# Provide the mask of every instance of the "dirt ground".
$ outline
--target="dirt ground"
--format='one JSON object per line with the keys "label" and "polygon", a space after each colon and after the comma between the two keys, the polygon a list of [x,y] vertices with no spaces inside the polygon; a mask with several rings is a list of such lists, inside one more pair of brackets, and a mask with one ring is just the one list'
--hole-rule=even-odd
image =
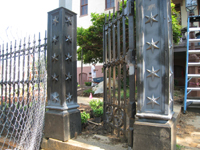
{"label": "dirt ground", "polygon": [[[177,139],[176,137],[177,143],[177,150],[200,150],[200,109],[198,112],[198,110],[194,112],[188,111],[187,110],[186,114],[180,113],[180,117],[178,121],[177,122]],[[83,131],[82,136],[86,138],[91,137],[92,137],[97,134],[102,135],[108,136],[108,134],[103,130],[103,126],[101,124],[97,125],[96,125],[92,123],[88,123],[84,128]],[[183,90],[179,89],[174,91],[174,105],[181,105],[182,107],[184,95],[183,94]],[[91,110],[90,106],[82,104],[81,104],[79,109],[82,111],[86,110],[87,113],[91,112]],[[119,139],[115,140],[113,141],[118,141]]]}

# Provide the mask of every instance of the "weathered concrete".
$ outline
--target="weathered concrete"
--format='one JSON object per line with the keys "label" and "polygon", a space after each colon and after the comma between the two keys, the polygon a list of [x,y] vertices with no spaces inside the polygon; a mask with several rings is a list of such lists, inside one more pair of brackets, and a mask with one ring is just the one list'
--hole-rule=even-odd
{"label": "weathered concrete", "polygon": [[50,111],[46,112],[45,117],[45,137],[50,138],[54,138],[59,140],[66,141],[71,138],[75,137],[75,134],[80,134],[81,132],[81,120],[80,111],[77,109],[73,109],[63,112],[59,112],[61,113]]}
{"label": "weathered concrete", "polygon": [[175,113],[172,118],[172,119],[164,123],[164,121],[161,122],[153,120],[140,120],[135,122],[134,127],[134,135],[133,146],[133,150],[146,150],[148,147],[148,150],[175,150],[176,148],[176,127],[178,115],[178,113]]}

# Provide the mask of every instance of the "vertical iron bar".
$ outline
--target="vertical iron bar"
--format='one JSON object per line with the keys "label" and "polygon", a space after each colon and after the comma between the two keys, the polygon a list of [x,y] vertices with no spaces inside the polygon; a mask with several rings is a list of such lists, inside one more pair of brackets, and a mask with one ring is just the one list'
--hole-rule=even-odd
{"label": "vertical iron bar", "polygon": [[[9,81],[9,107],[11,104],[11,76],[12,62],[12,41],[10,44],[10,60],[9,73],[9,78],[10,76]],[[12,102],[13,104],[13,101]]]}
{"label": "vertical iron bar", "polygon": [[1,68],[2,66],[1,75],[1,105],[3,108],[3,101],[4,103],[3,98],[4,98],[3,95],[4,89],[3,91],[4,86],[3,81],[4,83],[4,78],[3,80],[4,74],[4,43],[2,46],[2,50],[1,61],[2,65]]}
{"label": "vertical iron bar", "polygon": [[[120,61],[120,12],[118,8],[117,17],[117,49],[118,61]],[[121,86],[121,65],[119,62],[118,69],[118,109],[120,107],[121,95],[120,96]],[[118,136],[120,136],[119,129],[118,131]]]}
{"label": "vertical iron bar", "polygon": [[30,83],[29,85],[30,79],[29,81],[30,75],[30,43],[31,45],[30,41],[30,37],[29,35],[28,44],[28,48],[27,55],[28,53],[27,67],[27,108],[29,108],[29,103],[30,93],[29,89]]}
{"label": "vertical iron bar", "polygon": [[17,102],[18,104],[17,108],[19,108],[19,105],[20,101],[19,103],[20,97],[19,98],[20,94],[20,60],[21,46],[21,39],[20,42],[19,46],[18,59],[18,81],[17,92],[18,90],[17,96],[18,102]]}
{"label": "vertical iron bar", "polygon": [[7,79],[8,73],[8,42],[6,45],[6,63],[5,70],[6,68],[5,73],[5,104],[7,104],[7,93],[8,95],[7,90],[8,86],[7,88],[8,84],[8,77]]}
{"label": "vertical iron bar", "polygon": [[16,46],[17,48],[16,44],[16,40],[15,39],[14,52],[14,57],[13,55],[14,59],[14,63],[13,76],[13,102],[16,107],[15,102],[15,98],[16,92],[15,92],[16,78]]}
{"label": "vertical iron bar", "polygon": [[[115,60],[116,52],[115,47],[116,49],[115,43],[116,45],[115,40],[115,6],[113,9],[112,27],[112,34],[113,34],[112,38],[113,42],[112,41],[113,46],[112,50],[113,48],[113,61],[112,59],[113,63],[112,61],[113,65],[113,98],[112,105],[115,104],[116,104],[115,88],[116,73]],[[113,116],[111,117],[114,118],[114,114],[112,113]],[[114,127],[114,120],[112,123]],[[113,130],[112,131],[113,133]]]}
{"label": "vertical iron bar", "polygon": [[37,80],[38,84],[38,103],[41,103],[40,98],[40,68],[41,70],[40,66],[41,68],[40,59],[40,53],[41,47],[40,49],[41,45],[40,33],[39,31],[39,35],[38,46],[38,80],[37,78],[38,82]]}
{"label": "vertical iron bar", "polygon": [[107,17],[105,14],[105,24],[103,30],[103,54],[104,52],[103,56],[104,66],[105,64],[104,69],[104,121],[107,127],[106,114],[106,106],[108,105],[107,94],[107,69],[106,64],[107,66],[106,62],[107,64],[107,28],[106,30],[107,26]]}
{"label": "vertical iron bar", "polygon": [[32,60],[32,97],[31,101],[34,102],[35,102],[34,98],[35,96],[33,95],[35,95],[34,91],[35,87],[34,89],[35,81],[34,82],[35,71],[35,55],[36,43],[35,36],[34,34],[33,46],[33,50],[32,51],[33,55]]}
{"label": "vertical iron bar", "polygon": [[24,80],[25,76],[25,67],[24,69],[25,65],[25,54],[26,46],[25,39],[24,37],[24,42],[23,47],[24,45],[23,50],[23,55],[22,59],[23,57],[22,71],[22,106],[24,106],[25,100],[24,91],[24,87],[25,83],[24,85],[25,78]]}
{"label": "vertical iron bar", "polygon": [[[108,54],[109,60],[108,60],[110,64],[111,62],[111,27],[110,29],[111,19],[110,12],[109,10],[109,14],[108,27]],[[112,104],[111,88],[111,65],[109,68],[109,103]]]}
{"label": "vertical iron bar", "polygon": [[127,7],[131,8],[131,9],[128,15],[128,20],[129,28],[128,26],[129,38],[129,61],[128,59],[129,63],[129,105],[128,103],[129,107],[128,111],[129,117],[129,128],[128,141],[128,145],[129,147],[133,147],[133,126],[135,119],[136,108],[135,99],[135,52],[134,48],[135,48],[134,42],[135,44],[134,37],[134,1],[132,0],[127,2]]}
{"label": "vertical iron bar", "polygon": [[[47,42],[47,32],[45,31],[44,45],[44,60],[45,70],[44,74],[46,74],[47,63],[46,58]],[[47,100],[45,99],[46,95],[46,83],[44,85],[44,99]],[[46,82],[46,80],[44,81]]]}
{"label": "vertical iron bar", "polygon": [[[123,101],[124,105],[123,103],[124,107],[124,116],[123,120],[124,124],[123,129],[124,127],[124,138],[126,138],[126,64],[127,63],[123,62],[123,92],[124,94],[123,99],[124,99]],[[125,62],[126,48],[126,31],[125,22],[126,18],[124,12],[124,6],[123,4],[122,11],[122,18],[123,34],[123,58]]]}

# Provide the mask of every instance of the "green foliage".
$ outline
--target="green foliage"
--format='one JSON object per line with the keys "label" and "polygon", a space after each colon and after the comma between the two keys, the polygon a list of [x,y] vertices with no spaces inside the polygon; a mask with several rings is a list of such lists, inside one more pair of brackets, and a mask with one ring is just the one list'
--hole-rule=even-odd
{"label": "green foliage", "polygon": [[[106,15],[108,19],[109,15],[104,13],[100,14],[95,13],[91,13],[91,21],[92,25],[89,28],[85,29],[81,27],[77,29],[77,44],[79,47],[77,51],[78,59],[79,60],[81,60],[81,52],[83,49],[83,62],[86,63],[99,62],[103,62],[103,26],[105,22],[105,15]],[[181,36],[181,25],[179,24],[179,20],[178,18],[179,14],[175,9],[175,4],[171,3],[172,17],[172,21],[173,39],[174,43],[178,43]],[[120,11],[122,11],[122,5],[120,2]],[[128,32],[126,32],[126,37],[128,37]],[[126,20],[126,25],[128,24],[128,20]],[[111,13],[111,18],[113,15],[113,13]],[[124,4],[126,4],[126,0],[124,2]]]}
{"label": "green foliage", "polygon": [[173,37],[173,42],[176,44],[178,44],[179,41],[181,36],[181,28],[182,28],[179,22],[180,21],[179,16],[180,15],[179,12],[178,13],[175,9],[175,4],[171,2],[171,9],[172,19],[172,23]]}
{"label": "green foliage", "polygon": [[184,148],[184,146],[176,144],[176,150],[180,150]]}
{"label": "green foliage", "polygon": [[93,111],[95,117],[99,117],[103,116],[103,102],[99,100],[93,100],[89,102],[89,104],[91,107],[91,108]]}
{"label": "green foliage", "polygon": [[84,124],[82,123],[87,123],[88,119],[90,119],[90,114],[85,112],[84,110],[81,114],[81,123]]}
{"label": "green foliage", "polygon": [[85,82],[86,87],[87,86],[91,86],[91,82]]}
{"label": "green foliage", "polygon": [[90,93],[94,94],[94,91],[91,89],[89,89],[82,92],[85,94],[90,94]]}

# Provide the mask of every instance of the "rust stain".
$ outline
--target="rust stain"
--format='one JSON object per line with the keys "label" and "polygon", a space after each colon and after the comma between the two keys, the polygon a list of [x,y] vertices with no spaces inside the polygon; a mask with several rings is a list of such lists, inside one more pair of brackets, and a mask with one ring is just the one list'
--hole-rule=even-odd
{"label": "rust stain", "polygon": [[155,4],[151,4],[150,7],[149,5],[147,10],[151,10],[150,11],[155,8],[156,8]]}

